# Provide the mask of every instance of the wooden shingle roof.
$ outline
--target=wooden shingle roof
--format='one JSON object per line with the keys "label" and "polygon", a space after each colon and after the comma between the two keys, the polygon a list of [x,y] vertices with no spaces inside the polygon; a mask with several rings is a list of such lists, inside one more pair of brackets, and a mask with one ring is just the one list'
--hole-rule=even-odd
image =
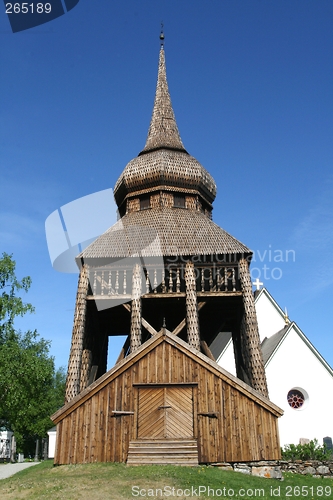
{"label": "wooden shingle roof", "polygon": [[77,258],[78,260],[82,258],[87,262],[91,259],[100,258],[123,258],[132,256],[139,253],[143,256],[163,256],[236,254],[251,255],[251,250],[213,222],[202,213],[179,208],[158,208],[128,213],[85,249]]}
{"label": "wooden shingle roof", "polygon": [[166,75],[165,55],[163,46],[161,46],[159,58],[158,77],[153,110],[151,121],[145,146],[140,154],[143,154],[155,149],[164,147],[182,151],[185,151],[178,129],[174,113],[171,102]]}
{"label": "wooden shingle roof", "polygon": [[208,172],[196,159],[185,152],[170,150],[162,148],[137,157],[129,162],[119,178],[114,189],[114,194],[118,207],[128,193],[139,192],[143,190],[148,190],[159,187],[166,189],[174,187],[180,188],[185,192],[199,192],[210,204],[214,201],[216,194],[216,185],[214,179]]}
{"label": "wooden shingle roof", "polygon": [[117,181],[114,190],[116,201],[119,207],[127,195],[150,190],[151,188],[158,187],[162,189],[173,187],[183,188],[185,192],[190,189],[200,194],[210,205],[216,197],[216,185],[214,179],[201,164],[186,151],[180,137],[173,110],[167,83],[164,50],[163,45],[160,50],[158,76],[153,112],[145,146],[138,156],[129,162]]}

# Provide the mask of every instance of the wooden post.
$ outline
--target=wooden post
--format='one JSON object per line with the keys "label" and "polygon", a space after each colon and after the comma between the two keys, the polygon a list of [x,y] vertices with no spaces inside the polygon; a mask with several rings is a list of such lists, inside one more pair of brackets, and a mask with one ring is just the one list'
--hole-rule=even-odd
{"label": "wooden post", "polygon": [[255,307],[250,274],[249,270],[248,261],[243,257],[239,262],[239,275],[242,292],[244,310],[244,314],[240,331],[240,336],[242,353],[242,357],[249,384],[264,396],[268,397],[268,391],[266,377],[261,348]]}
{"label": "wooden post", "polygon": [[80,377],[82,358],[84,334],[85,333],[86,311],[87,306],[86,301],[86,297],[88,292],[89,278],[89,272],[87,267],[85,264],[81,269],[79,277],[73,328],[72,339],[69,361],[67,375],[66,384],[65,401],[66,403],[73,399],[80,391]]}
{"label": "wooden post", "polygon": [[92,351],[89,349],[83,349],[82,354],[81,366],[80,375],[80,392],[82,392],[88,385],[89,377],[92,364]]}
{"label": "wooden post", "polygon": [[193,262],[187,262],[185,269],[185,277],[186,299],[186,316],[187,332],[188,342],[191,346],[200,351],[200,339],[199,326],[198,309],[196,289],[196,282]]}
{"label": "wooden post", "polygon": [[141,292],[142,284],[141,267],[138,263],[134,265],[132,279],[132,295],[131,318],[130,347],[130,351],[131,353],[138,349],[141,345]]}

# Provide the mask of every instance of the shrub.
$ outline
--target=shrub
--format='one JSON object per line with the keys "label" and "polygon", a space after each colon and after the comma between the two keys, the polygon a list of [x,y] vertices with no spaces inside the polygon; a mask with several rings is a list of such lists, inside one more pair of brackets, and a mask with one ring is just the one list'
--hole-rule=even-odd
{"label": "shrub", "polygon": [[320,446],[317,439],[313,439],[309,443],[301,445],[301,444],[296,445],[292,444],[286,445],[281,450],[282,460],[316,460],[323,461],[333,459],[332,451],[327,448],[326,444]]}

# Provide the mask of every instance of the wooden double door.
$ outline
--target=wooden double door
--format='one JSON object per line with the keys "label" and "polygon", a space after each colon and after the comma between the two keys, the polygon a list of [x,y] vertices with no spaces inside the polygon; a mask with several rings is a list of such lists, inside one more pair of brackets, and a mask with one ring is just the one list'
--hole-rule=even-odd
{"label": "wooden double door", "polygon": [[160,386],[140,387],[138,394],[138,408],[137,439],[193,439],[194,435],[193,392],[193,386]]}

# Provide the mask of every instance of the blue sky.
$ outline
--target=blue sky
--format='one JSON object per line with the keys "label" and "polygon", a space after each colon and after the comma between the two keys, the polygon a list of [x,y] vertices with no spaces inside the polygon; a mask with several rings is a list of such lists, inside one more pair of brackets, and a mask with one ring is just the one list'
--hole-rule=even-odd
{"label": "blue sky", "polygon": [[[0,13],[0,66],[1,70],[0,165],[1,180],[0,251],[14,254],[19,278],[30,274],[33,284],[26,298],[36,306],[36,313],[17,322],[22,329],[36,328],[41,336],[52,341],[51,351],[58,365],[67,367],[78,275],[59,273],[52,269],[46,245],[44,225],[46,219],[54,210],[78,198],[113,186],[124,167],[144,146],[152,110],[157,74],[160,22],[164,22],[167,74],[173,106],[184,146],[214,176],[218,189],[213,214],[213,220],[254,251],[253,273],[260,278],[281,307],[287,307],[290,319],[295,321],[329,363],[333,366],[332,321],[333,261],[331,255],[333,241],[333,1],[299,0],[208,0],[130,0],[81,0],[73,10],[52,22],[14,35],[3,9]],[[110,343],[110,364],[117,358],[122,341],[113,338]]]}

